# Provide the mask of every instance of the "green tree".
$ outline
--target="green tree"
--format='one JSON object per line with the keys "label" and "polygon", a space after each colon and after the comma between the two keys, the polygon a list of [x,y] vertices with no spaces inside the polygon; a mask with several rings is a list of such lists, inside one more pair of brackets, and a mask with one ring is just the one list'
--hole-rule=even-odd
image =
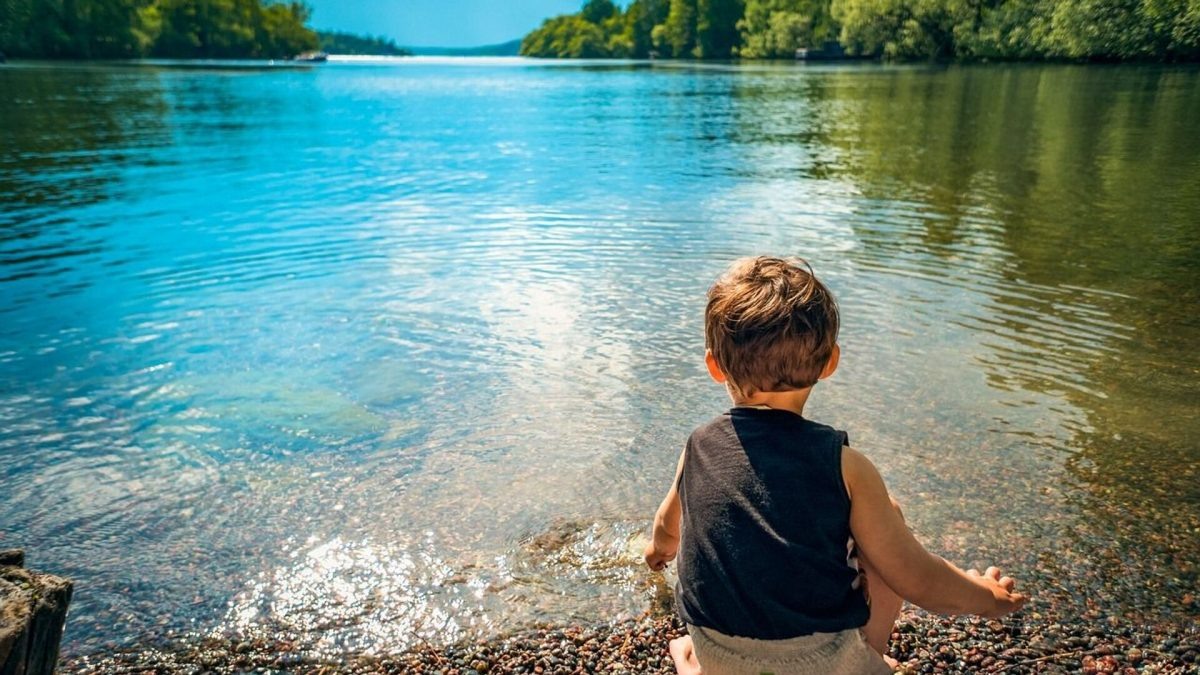
{"label": "green tree", "polygon": [[522,40],[520,52],[523,56],[562,58],[566,56],[566,37],[573,19],[575,15],[562,15],[545,20],[541,26],[530,33]]}
{"label": "green tree", "polygon": [[1189,0],[1185,3],[1170,3],[1177,6],[1177,15],[1172,23],[1171,30],[1170,51],[1181,58],[1191,60],[1200,60],[1200,0]]}
{"label": "green tree", "polygon": [[928,58],[933,57],[1025,59],[1029,58],[1194,60],[1200,58],[1200,0],[832,0],[831,13],[842,25],[841,40],[852,52],[882,55],[893,58]]}
{"label": "green tree", "polygon": [[580,58],[615,57],[649,57],[652,44],[651,34],[656,20],[666,15],[666,0],[635,0],[624,13],[610,0],[588,0],[579,13],[557,16],[547,20],[523,39],[520,50],[521,55],[540,57]]}
{"label": "green tree", "polygon": [[201,58],[223,58],[254,55],[255,23],[254,17],[244,15],[245,3],[240,0],[161,0],[159,8],[162,19],[162,32],[154,48],[155,55],[170,57]]}
{"label": "green tree", "polygon": [[150,53],[162,33],[162,16],[158,5],[154,3],[149,3],[139,8],[135,24],[132,31],[133,37],[137,44],[136,55],[142,56]]}
{"label": "green tree", "polygon": [[330,53],[354,55],[380,55],[403,56],[411,55],[411,52],[397,45],[394,41],[383,36],[375,37],[361,36],[339,31],[318,31],[319,49]]}
{"label": "green tree", "polygon": [[303,3],[256,0],[0,0],[0,50],[19,56],[82,58],[122,58],[152,55],[189,58],[278,57],[289,56],[316,46],[316,34],[306,27],[310,12]]}
{"label": "green tree", "polygon": [[1058,55],[1051,52],[1048,41],[1049,17],[1053,8],[1046,5],[1045,0],[1010,0],[980,7],[979,19],[970,31],[956,26],[955,36],[959,56],[978,58],[1022,59]]}
{"label": "green tree", "polygon": [[619,13],[619,10],[612,0],[587,0],[582,9],[580,15],[584,20],[597,25],[601,24],[607,19]]}
{"label": "green tree", "polygon": [[632,43],[632,52],[635,57],[643,58],[648,57],[654,49],[653,34],[655,26],[665,22],[667,18],[669,9],[669,0],[635,0],[629,6],[625,15],[629,39]]}
{"label": "green tree", "polygon": [[161,30],[152,50],[155,55],[171,57],[202,58],[243,58],[247,57],[280,58],[317,48],[317,34],[304,25],[310,17],[307,5],[297,2],[263,4],[260,0],[158,0],[157,7]]}
{"label": "green tree", "polygon": [[571,28],[566,44],[565,56],[569,58],[600,58],[610,56],[606,50],[607,41],[603,32],[599,26],[580,17],[574,17],[570,24]]}
{"label": "green tree", "polygon": [[898,59],[959,58],[1032,59],[1036,58],[1200,60],[1200,0],[634,0],[623,13],[611,0],[587,0],[579,14],[556,17],[526,37],[521,53],[542,56],[649,56],[652,51],[676,58],[789,58],[798,47],[818,45],[830,39],[839,39],[849,52]]}
{"label": "green tree", "polygon": [[665,54],[677,58],[694,56],[696,44],[697,14],[697,0],[670,0],[668,13],[665,21],[653,28],[652,39],[656,49]]}
{"label": "green tree", "polygon": [[745,58],[791,58],[799,47],[818,46],[827,40],[836,39],[838,27],[830,14],[829,0],[747,0],[743,16],[737,23],[741,41],[737,54]]}
{"label": "green tree", "polygon": [[318,34],[306,27],[310,14],[309,7],[299,2],[271,3],[264,7],[257,33],[258,51],[260,56],[276,58],[291,56],[316,49],[320,46]]}
{"label": "green tree", "polygon": [[1144,3],[1140,0],[1069,0],[1053,7],[1051,16],[1050,43],[1063,55],[1075,58],[1087,57],[1113,59],[1148,56],[1165,48],[1164,41],[1170,36],[1159,32],[1143,11]]}
{"label": "green tree", "polygon": [[971,0],[831,0],[831,14],[842,26],[841,41],[851,53],[866,54],[881,54],[890,58],[936,58],[955,54],[954,18],[956,9],[970,9]]}
{"label": "green tree", "polygon": [[598,58],[610,56],[608,39],[602,27],[585,19],[581,14],[557,16],[544,22],[543,25],[525,37],[521,45],[520,53],[527,56],[564,58]]}
{"label": "green tree", "polygon": [[737,24],[743,13],[743,0],[697,0],[696,43],[694,54],[697,58],[729,58],[737,47],[740,39]]}
{"label": "green tree", "polygon": [[606,37],[606,52],[608,56],[616,58],[628,58],[637,56],[636,51],[636,42],[633,23],[628,15],[618,11],[603,21],[601,28],[602,32]]}
{"label": "green tree", "polygon": [[142,3],[132,0],[0,0],[0,49],[13,55],[76,58],[102,58],[138,56],[141,44],[136,33]]}

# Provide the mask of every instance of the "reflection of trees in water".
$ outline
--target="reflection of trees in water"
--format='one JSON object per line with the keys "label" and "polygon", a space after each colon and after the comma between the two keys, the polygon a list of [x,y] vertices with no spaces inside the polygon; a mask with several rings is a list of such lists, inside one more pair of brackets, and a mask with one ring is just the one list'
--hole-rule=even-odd
{"label": "reflection of trees in water", "polygon": [[118,168],[140,147],[165,143],[165,107],[159,81],[141,71],[104,68],[27,68],[13,67],[0,70],[0,88],[6,93],[6,104],[0,107],[0,125],[5,131],[0,138],[0,194],[8,207],[0,215],[0,224],[10,226],[31,220],[28,209],[90,203],[103,198],[105,187],[115,179]]}
{"label": "reflection of trees in water", "polygon": [[[1085,421],[1073,434],[1067,468],[1085,490],[1070,497],[1087,520],[1075,534],[1096,557],[1097,575],[1160,580],[1161,587],[1145,592],[1149,605],[1174,602],[1196,585],[1200,499],[1195,443],[1200,427],[1194,404],[1200,394],[1194,345],[1200,340],[1195,308],[1200,300],[1200,231],[1195,224],[1200,212],[1200,79],[1194,71],[1168,68],[1001,67],[894,70],[873,73],[838,71],[805,78],[804,96],[788,104],[812,115],[814,139],[788,139],[817,152],[821,144],[836,148],[835,168],[859,188],[867,205],[854,220],[864,248],[856,254],[867,267],[949,281],[962,292],[982,292],[986,302],[950,319],[980,333],[988,352],[979,359],[993,387],[1059,396],[1083,412]],[[747,133],[769,141],[774,137],[764,122]]]}
{"label": "reflection of trees in water", "polygon": [[6,99],[0,114],[0,205],[0,284],[10,310],[85,287],[88,281],[76,277],[47,286],[41,281],[71,269],[78,256],[93,255],[109,247],[98,230],[108,222],[82,222],[68,213],[109,200],[121,174],[130,163],[140,162],[141,149],[165,143],[164,106],[158,80],[143,73],[107,68],[68,68],[11,67],[0,70],[0,88]]}
{"label": "reflection of trees in water", "polygon": [[[0,70],[0,86],[11,103],[0,108],[0,200],[6,207],[0,211],[0,277],[13,309],[41,297],[74,293],[90,285],[99,270],[138,255],[135,248],[148,242],[140,209],[150,207],[162,195],[138,187],[148,171],[158,171],[208,152],[216,160],[228,155],[228,147],[250,134],[247,121],[256,119],[249,111],[257,103],[270,111],[278,96],[266,93],[254,100],[236,83],[242,75],[142,67],[68,66],[49,67],[29,66]],[[168,183],[177,189],[198,178],[190,171]],[[78,257],[104,255],[101,264],[80,265]],[[219,179],[209,175],[202,178],[206,194]],[[82,274],[63,275],[75,269]]]}
{"label": "reflection of trees in water", "polygon": [[165,71],[144,67],[11,67],[0,70],[0,86],[9,101],[0,108],[0,127],[6,131],[0,138],[0,193],[7,207],[0,215],[0,224],[10,226],[33,222],[48,211],[98,202],[110,197],[109,189],[131,165],[152,166],[168,161],[159,150],[178,143],[175,134],[215,137],[246,132],[256,106],[269,112],[283,108],[281,97],[265,90],[261,95],[236,84],[239,75],[216,76],[210,71]]}

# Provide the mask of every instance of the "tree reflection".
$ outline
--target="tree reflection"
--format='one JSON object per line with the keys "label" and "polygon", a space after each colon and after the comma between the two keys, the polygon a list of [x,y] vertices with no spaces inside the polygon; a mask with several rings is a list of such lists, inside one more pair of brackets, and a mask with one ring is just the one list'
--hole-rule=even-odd
{"label": "tree reflection", "polygon": [[[814,153],[826,146],[838,155],[832,163],[796,162],[797,170],[821,175],[834,166],[833,177],[850,180],[863,196],[854,225],[864,247],[856,254],[864,263],[949,282],[946,293],[985,293],[986,301],[943,318],[974,330],[987,350],[977,357],[993,388],[1057,396],[1083,412],[1087,422],[1072,432],[1065,465],[1082,490],[1067,493],[1084,526],[1065,535],[1085,544],[1097,559],[1089,581],[1110,590],[1115,578],[1160,579],[1163,586],[1142,599],[1149,610],[1190,611],[1200,549],[1194,533],[1200,526],[1200,493],[1194,442],[1200,429],[1195,403],[1200,392],[1194,348],[1200,338],[1195,309],[1200,298],[1200,233],[1195,220],[1200,208],[1200,92],[1195,71],[1171,68],[1012,67],[815,72],[796,93],[749,86],[742,91],[757,104],[783,105],[808,116],[810,138],[780,136],[748,115],[742,132],[757,143],[793,143]],[[1131,576],[1128,546],[1154,551]]]}

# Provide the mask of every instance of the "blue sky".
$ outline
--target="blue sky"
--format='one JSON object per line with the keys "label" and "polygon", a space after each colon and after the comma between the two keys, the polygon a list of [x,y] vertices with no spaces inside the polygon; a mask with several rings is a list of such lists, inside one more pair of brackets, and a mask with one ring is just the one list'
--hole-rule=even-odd
{"label": "blue sky", "polygon": [[391,37],[402,45],[431,46],[472,46],[498,43],[522,37],[549,16],[578,11],[584,0],[308,0],[314,11],[311,25],[318,29],[346,31]]}

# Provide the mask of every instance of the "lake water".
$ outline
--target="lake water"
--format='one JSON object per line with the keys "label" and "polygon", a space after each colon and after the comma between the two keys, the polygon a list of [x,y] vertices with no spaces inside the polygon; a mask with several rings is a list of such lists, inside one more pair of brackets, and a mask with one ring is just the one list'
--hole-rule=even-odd
{"label": "lake water", "polygon": [[1052,616],[1085,612],[1195,627],[1200,570],[1200,69],[1163,67],[801,67],[409,59],[302,68],[12,64],[0,69],[0,547],[26,547],[31,565],[77,580],[65,649],[72,654],[155,641],[171,630],[241,634],[283,629],[314,651],[392,651],[413,643],[491,634],[540,621],[604,622],[661,605],[665,586],[640,566],[639,538],[668,485],[685,435],[728,404],[702,368],[703,292],[733,257],[764,252],[805,255],[838,295],[844,316],[842,368],[813,395],[810,416],[842,428],[880,467],[918,534],[932,549],[964,564],[1001,564],[1037,596],[1029,611]]}

